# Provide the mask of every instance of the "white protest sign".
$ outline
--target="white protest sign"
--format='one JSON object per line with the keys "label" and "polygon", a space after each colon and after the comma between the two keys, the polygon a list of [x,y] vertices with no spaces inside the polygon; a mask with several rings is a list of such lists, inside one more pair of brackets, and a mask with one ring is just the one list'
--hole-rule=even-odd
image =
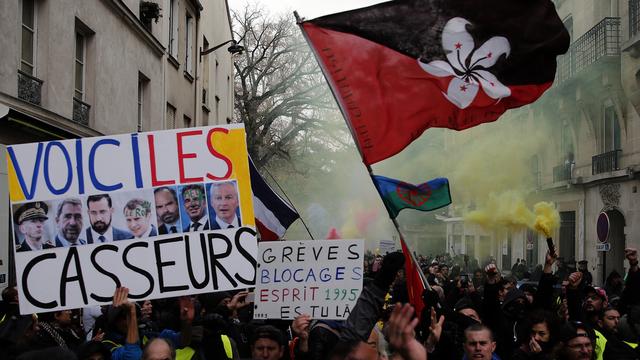
{"label": "white protest sign", "polygon": [[259,243],[258,264],[256,279],[254,319],[294,319],[297,315],[305,313],[311,315],[315,319],[346,319],[355,305],[362,289],[364,240],[341,240],[275,241]]}
{"label": "white protest sign", "polygon": [[384,254],[395,252],[396,250],[396,242],[393,240],[380,240],[379,245],[379,253],[382,255],[386,255]]}
{"label": "white protest sign", "polygon": [[51,311],[109,303],[116,286],[130,287],[130,298],[137,300],[177,296],[250,287],[254,284],[257,246],[244,127],[240,124],[150,132],[7,146],[9,196],[14,227],[16,270],[21,313]]}

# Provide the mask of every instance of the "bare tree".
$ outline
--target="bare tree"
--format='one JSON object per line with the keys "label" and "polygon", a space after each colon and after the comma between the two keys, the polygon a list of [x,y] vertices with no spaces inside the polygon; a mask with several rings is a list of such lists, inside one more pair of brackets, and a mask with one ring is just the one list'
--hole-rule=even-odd
{"label": "bare tree", "polygon": [[254,5],[247,5],[242,12],[233,12],[234,35],[245,48],[245,52],[235,60],[235,118],[244,123],[246,129],[249,152],[258,167],[262,167],[274,158],[290,160],[293,155],[300,155],[319,146],[334,149],[341,148],[348,140],[343,127],[336,126],[336,119],[340,119],[340,115],[314,57],[305,41],[292,16],[288,17],[269,18],[263,10]]}

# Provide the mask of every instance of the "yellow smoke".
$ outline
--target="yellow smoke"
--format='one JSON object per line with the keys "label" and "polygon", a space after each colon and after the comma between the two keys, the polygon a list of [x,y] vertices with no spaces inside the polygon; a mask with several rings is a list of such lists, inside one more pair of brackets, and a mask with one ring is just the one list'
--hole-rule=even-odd
{"label": "yellow smoke", "polygon": [[534,205],[534,209],[536,216],[536,221],[534,225],[534,229],[544,234],[547,238],[551,237],[552,231],[558,228],[560,223],[560,219],[558,211],[552,203],[546,202],[540,202]]}
{"label": "yellow smoke", "polygon": [[476,210],[468,212],[464,217],[465,221],[473,222],[480,225],[485,228],[492,229],[506,228],[515,229],[529,228],[543,234],[547,237],[551,237],[551,232],[559,226],[559,213],[553,204],[548,202],[540,202],[535,204],[532,211],[527,205],[524,199],[524,194],[520,191],[511,190],[498,194],[493,193],[489,194],[488,200],[484,203]]}

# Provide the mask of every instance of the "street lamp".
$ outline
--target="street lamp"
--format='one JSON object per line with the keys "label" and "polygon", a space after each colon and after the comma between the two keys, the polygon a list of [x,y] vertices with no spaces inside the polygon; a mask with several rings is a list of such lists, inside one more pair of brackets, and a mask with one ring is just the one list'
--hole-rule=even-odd
{"label": "street lamp", "polygon": [[216,50],[227,44],[231,43],[231,45],[227,49],[232,55],[242,53],[243,50],[244,52],[244,47],[240,45],[238,45],[236,41],[233,39],[231,39],[213,47],[208,49],[202,50],[200,53],[200,61],[202,58],[202,56],[207,55]]}

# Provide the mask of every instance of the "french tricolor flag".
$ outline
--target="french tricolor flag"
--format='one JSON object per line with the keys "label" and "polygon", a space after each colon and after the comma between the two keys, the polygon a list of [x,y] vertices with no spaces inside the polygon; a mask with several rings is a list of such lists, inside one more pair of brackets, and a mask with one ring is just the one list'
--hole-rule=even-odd
{"label": "french tricolor flag", "polygon": [[283,237],[287,229],[293,222],[299,218],[299,214],[285,201],[277,194],[275,193],[258,172],[251,158],[249,158],[250,175],[254,201],[254,210],[257,230],[259,231],[261,241],[268,241],[277,240]]}

